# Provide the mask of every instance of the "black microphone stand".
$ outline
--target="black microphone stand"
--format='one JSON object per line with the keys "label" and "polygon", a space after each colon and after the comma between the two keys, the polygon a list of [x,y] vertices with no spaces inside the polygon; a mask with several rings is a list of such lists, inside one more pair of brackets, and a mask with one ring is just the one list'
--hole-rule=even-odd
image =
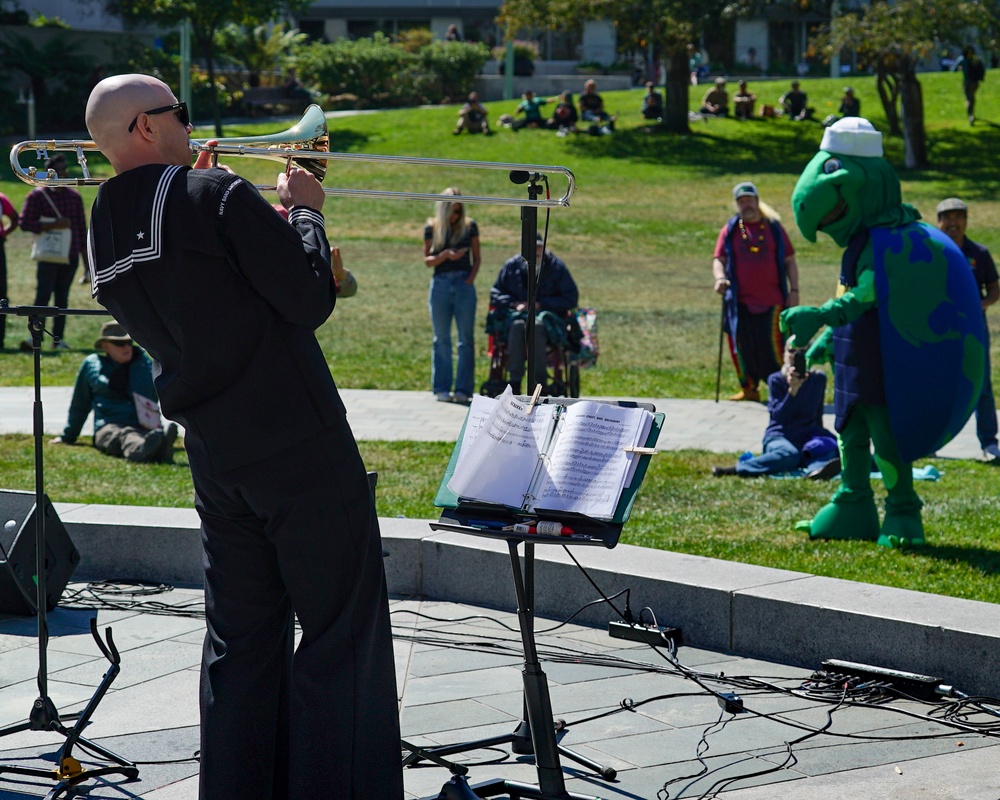
{"label": "black microphone stand", "polygon": [[[35,610],[37,619],[39,668],[37,678],[39,696],[34,702],[27,721],[0,728],[0,737],[27,731],[56,731],[66,738],[57,754],[55,770],[0,763],[0,774],[9,773],[56,780],[57,784],[46,796],[46,800],[53,800],[84,780],[107,774],[120,774],[131,780],[138,778],[138,769],[135,764],[94,742],[83,737],[82,733],[101,700],[120,671],[120,655],[113,641],[110,627],[106,629],[106,641],[98,634],[96,617],[90,620],[91,633],[101,651],[111,664],[84,711],[65,715],[66,720],[77,719],[72,729],[65,726],[55,705],[48,695],[47,664],[48,627],[47,623],[46,554],[45,520],[48,503],[44,491],[43,447],[44,431],[41,391],[41,349],[46,317],[69,315],[107,315],[107,311],[95,309],[68,309],[40,306],[8,307],[7,299],[0,299],[0,313],[27,317],[34,362],[34,395],[33,418],[35,476],[35,559],[36,593],[34,600],[25,594],[25,598]],[[71,754],[76,743],[114,763],[106,766],[86,768]]]}

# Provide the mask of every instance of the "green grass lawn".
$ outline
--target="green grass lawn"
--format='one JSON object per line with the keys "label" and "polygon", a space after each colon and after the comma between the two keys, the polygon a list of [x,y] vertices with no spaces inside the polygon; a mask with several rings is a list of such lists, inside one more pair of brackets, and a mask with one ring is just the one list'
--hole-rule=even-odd
{"label": "green grass lawn", "polygon": [[[798,175],[817,149],[823,131],[817,123],[727,119],[693,123],[691,136],[676,137],[648,131],[639,116],[640,90],[606,93],[606,106],[619,114],[618,131],[610,137],[558,136],[546,131],[500,129],[494,137],[451,136],[457,107],[398,110],[331,120],[334,151],[560,165],[573,169],[579,187],[570,207],[550,213],[550,247],[566,261],[580,286],[581,304],[598,308],[601,346],[600,365],[582,375],[584,395],[714,397],[720,299],[712,291],[711,256],[718,230],[732,212],[731,188],[736,181],[750,178],[784,218],[799,259],[803,303],[819,303],[833,294],[841,253],[829,239],[810,245],[796,231],[788,202]],[[998,600],[997,472],[976,463],[934,462],[947,473],[939,484],[922,484],[929,546],[917,554],[892,552],[864,544],[806,541],[791,525],[816,511],[831,487],[796,481],[718,481],[705,476],[720,457],[695,452],[658,455],[625,532],[624,542],[991,601]],[[357,297],[342,302],[318,334],[334,375],[341,387],[429,390],[431,328],[426,303],[429,272],[422,264],[422,227],[433,208],[427,202],[330,198],[325,208],[329,238],[340,246],[361,287]],[[989,79],[979,93],[976,126],[965,120],[960,76],[948,72],[921,75],[932,169],[917,173],[902,170],[903,141],[886,139],[886,155],[900,173],[904,197],[932,220],[938,200],[956,194],[971,204],[969,235],[1000,255],[1000,164],[989,154],[1000,152],[1000,96]],[[131,465],[105,458],[89,448],[46,449],[50,493],[55,501],[191,505],[190,477],[182,466]],[[369,468],[380,471],[379,510],[382,515],[435,516],[431,501],[451,448],[444,444],[366,442],[361,444]],[[334,160],[327,186],[431,192],[456,184],[467,194],[515,195],[503,172],[355,164]],[[483,245],[479,314],[484,320],[489,287],[503,261],[519,248],[519,210],[503,206],[474,206]],[[43,379],[47,385],[68,385],[97,334],[100,318],[71,318],[66,335],[74,351],[44,354]],[[1,437],[0,487],[31,489],[31,446],[28,437]],[[11,303],[32,303],[35,273],[28,257],[30,238],[18,231],[7,244]],[[31,385],[31,359],[8,349],[24,336],[23,320],[7,316],[7,352],[0,354],[0,385]],[[820,118],[835,110],[847,80],[804,80],[803,85]],[[865,114],[882,129],[886,128],[872,77],[850,78]],[[231,163],[239,173],[256,182],[272,182],[277,164],[244,158]],[[0,169],[0,188],[19,208],[28,187],[12,177],[6,165]],[[760,102],[775,102],[789,82],[750,82]],[[282,130],[287,121],[226,128],[229,136]],[[991,314],[995,386],[1000,384],[999,313]],[[73,307],[94,308],[87,286],[73,286]],[[512,111],[515,102],[488,103],[492,119]],[[696,107],[705,87],[692,88],[691,107]],[[723,388],[728,391],[734,380],[728,367]],[[487,364],[482,358],[477,378],[485,380]],[[88,207],[96,190],[83,189]]]}
{"label": "green grass lawn", "polygon": [[[621,541],[626,543],[757,565],[1000,603],[1000,549],[995,538],[997,469],[983,463],[930,459],[944,475],[938,483],[923,482],[916,485],[925,503],[926,547],[905,553],[860,542],[838,541],[813,542],[792,527],[797,520],[807,518],[827,500],[834,484],[799,480],[714,479],[709,472],[712,464],[729,463],[736,457],[691,451],[663,452],[654,458]],[[54,501],[193,507],[193,491],[184,453],[178,451],[175,465],[134,464],[105,456],[90,447],[45,447],[47,489]],[[437,518],[439,512],[432,503],[453,446],[449,443],[359,442],[367,468],[378,472],[377,507],[381,517]],[[28,436],[0,436],[0,487],[29,491],[33,489],[33,439]],[[876,482],[876,495],[881,500],[885,490]]]}

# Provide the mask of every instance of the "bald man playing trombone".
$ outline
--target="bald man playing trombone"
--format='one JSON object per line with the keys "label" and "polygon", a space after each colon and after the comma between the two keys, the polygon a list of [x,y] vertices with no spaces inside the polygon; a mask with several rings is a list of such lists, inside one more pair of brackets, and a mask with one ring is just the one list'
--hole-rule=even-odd
{"label": "bald man playing trombone", "polygon": [[[278,200],[289,212],[287,223],[249,183],[225,168],[209,168],[210,155],[201,152],[193,168],[188,113],[166,84],[148,75],[109,76],[94,88],[85,111],[88,130],[116,173],[100,187],[92,212],[89,240],[93,294],[156,361],[155,382],[164,415],[182,424],[203,532],[207,626],[201,677],[201,800],[279,800],[329,797],[398,800],[403,794],[395,677],[380,537],[367,476],[337,391],[314,333],[333,311],[336,294],[322,212],[325,194],[313,175],[293,167],[276,179]],[[301,624],[302,639],[293,656],[294,614]]]}

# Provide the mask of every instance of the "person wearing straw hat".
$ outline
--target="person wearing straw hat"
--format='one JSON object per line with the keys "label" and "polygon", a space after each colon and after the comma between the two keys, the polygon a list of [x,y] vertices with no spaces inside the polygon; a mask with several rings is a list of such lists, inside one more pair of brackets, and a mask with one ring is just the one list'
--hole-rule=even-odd
{"label": "person wearing straw hat", "polygon": [[165,430],[161,427],[159,410],[152,378],[152,362],[142,349],[134,345],[131,337],[120,323],[111,321],[103,324],[93,347],[101,352],[88,355],[80,366],[74,387],[66,426],[60,436],[52,440],[51,444],[75,444],[88,415],[93,411],[94,419],[93,447],[108,455],[136,462],[172,463],[174,445],[178,432],[177,424],[170,422]]}

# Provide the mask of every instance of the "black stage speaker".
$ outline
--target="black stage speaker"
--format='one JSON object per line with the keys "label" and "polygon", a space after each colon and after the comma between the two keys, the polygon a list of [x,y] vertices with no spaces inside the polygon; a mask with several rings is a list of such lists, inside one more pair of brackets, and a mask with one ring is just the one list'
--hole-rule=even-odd
{"label": "black stage speaker", "polygon": [[[34,604],[37,595],[36,580],[36,509],[34,492],[0,490],[0,543],[2,549],[0,560],[6,552],[6,561],[0,561],[0,614],[35,616]],[[43,495],[44,502],[46,545],[45,564],[47,611],[55,608],[68,581],[81,559],[47,496]],[[33,601],[29,604],[20,590],[19,586]]]}

